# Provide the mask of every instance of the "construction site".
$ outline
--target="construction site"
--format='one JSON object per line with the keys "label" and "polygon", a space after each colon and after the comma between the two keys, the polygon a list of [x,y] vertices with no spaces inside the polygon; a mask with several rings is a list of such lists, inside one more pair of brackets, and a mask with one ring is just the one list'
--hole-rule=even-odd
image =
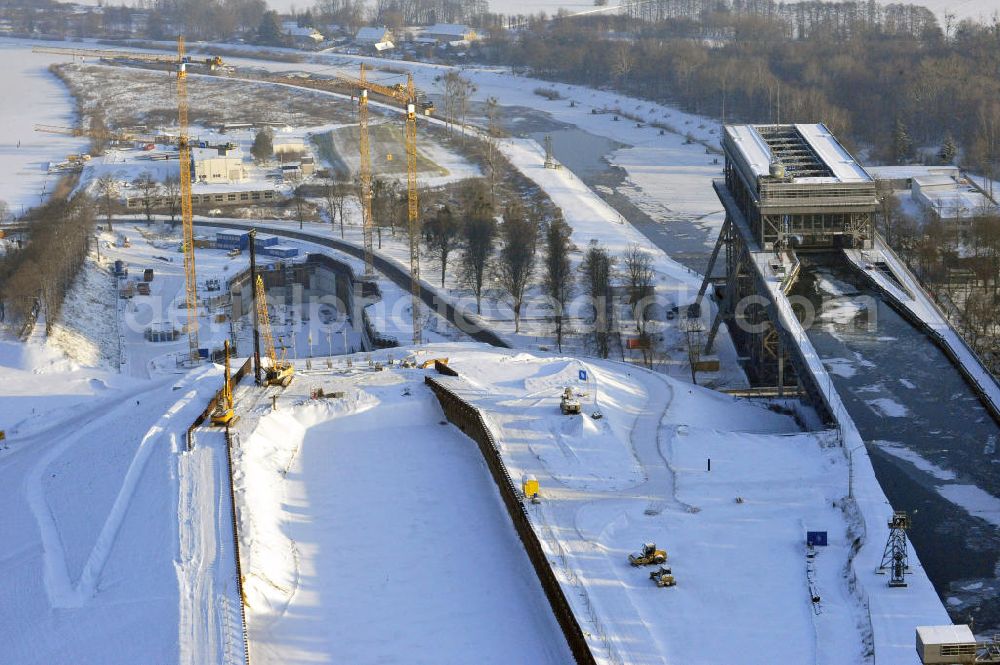
{"label": "construction site", "polygon": [[[189,51],[182,36],[174,53],[33,44],[31,51],[54,61],[81,114],[77,127],[39,121],[34,130],[81,146],[44,170],[97,205],[83,268],[57,318],[37,298],[30,319],[0,341],[0,374],[13,387],[0,416],[0,484],[21,543],[0,548],[11,574],[0,576],[0,591],[21,611],[0,612],[0,661],[148,662],[152,653],[180,663],[448,662],[625,663],[1000,663],[996,513],[1000,485],[986,460],[1000,432],[1000,387],[876,230],[876,181],[824,124],[724,125],[695,142],[690,131],[639,135],[647,123],[625,128],[598,91],[566,86],[571,102],[552,119],[642,147],[659,140],[684,172],[662,175],[673,191],[700,184],[683,204],[718,218],[703,275],[669,256],[669,243],[648,239],[572,171],[551,145],[496,130],[492,117],[458,118],[433,66],[397,70],[366,57],[299,63]],[[486,179],[481,197],[497,197],[489,223],[511,224],[513,200],[538,214],[544,231],[565,224],[566,272],[585,273],[598,247],[617,257],[646,253],[648,320],[626,287],[615,286],[613,352],[595,353],[584,328],[604,310],[565,306],[570,336],[550,332],[557,308],[538,268],[514,295],[500,263],[473,279],[444,252],[429,253],[430,216],[466,205],[463,182]],[[543,104],[507,71],[475,73],[483,107]],[[959,406],[940,405],[926,382],[939,380]],[[865,360],[880,351],[914,356],[896,366]],[[25,219],[4,225],[4,235],[31,238]],[[135,83],[147,98],[131,104],[116,93]],[[394,208],[378,200],[388,180],[398,187]],[[949,532],[948,555],[930,544]],[[500,231],[486,244],[512,246]]]}

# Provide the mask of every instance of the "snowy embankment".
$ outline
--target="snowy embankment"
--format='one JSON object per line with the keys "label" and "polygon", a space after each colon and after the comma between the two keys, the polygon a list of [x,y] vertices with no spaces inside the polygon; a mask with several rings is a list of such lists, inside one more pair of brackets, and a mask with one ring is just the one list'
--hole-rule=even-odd
{"label": "snowy embankment", "polygon": [[[854,265],[879,286],[882,291],[924,324],[930,333],[945,347],[966,376],[974,385],[978,394],[987,401],[990,409],[994,414],[1000,413],[1000,384],[984,366],[959,333],[953,328],[940,308],[923,288],[919,281],[885,242],[882,238],[878,236],[873,250],[844,250],[845,254]],[[895,277],[895,282],[877,267],[877,262],[886,265]]]}
{"label": "snowy embankment", "polygon": [[[475,445],[454,428],[442,426],[443,415],[433,395],[422,384],[423,370],[389,368],[377,372],[355,356],[353,369],[339,363],[333,371],[300,372],[290,388],[279,394],[275,412],[266,396],[241,407],[236,473],[252,662],[281,664],[338,661],[357,663],[406,662],[566,663],[572,658]],[[343,396],[312,400],[309,393],[316,388]],[[374,354],[382,360],[399,349]]]}
{"label": "snowy embankment", "polygon": [[892,516],[892,509],[875,475],[865,442],[837,392],[822,360],[808,338],[781,287],[781,279],[770,273],[765,256],[758,263],[778,315],[780,324],[794,337],[804,360],[838,425],[843,454],[853,461],[854,502],[856,513],[849,502],[844,507],[848,516],[855,514],[861,523],[854,525],[859,531],[860,547],[850,563],[850,575],[868,609],[877,663],[917,663],[917,658],[913,648],[915,625],[951,625],[950,620],[915,552],[909,551],[910,572],[906,579],[909,586],[904,589],[887,587],[887,575],[877,574],[889,532],[887,524]]}
{"label": "snowy embankment", "polygon": [[[73,370],[67,361],[45,360],[53,352],[37,350],[34,341],[17,349],[32,357],[18,356],[5,344],[0,377],[8,388],[28,391],[20,397],[5,397],[0,408],[0,429],[15,418],[0,453],[0,499],[6,507],[0,556],[5,563],[0,578],[0,636],[4,662],[45,665],[56,662],[131,663],[155,660],[177,662],[181,632],[177,610],[189,588],[179,589],[175,562],[183,558],[178,541],[178,481],[184,482],[187,468],[174,457],[184,447],[184,432],[219,386],[218,369],[207,367],[185,376],[139,382],[96,370]],[[54,362],[58,372],[37,373],[46,362]],[[18,405],[30,399],[32,415]],[[215,514],[210,510],[203,517],[211,521]],[[211,574],[206,568],[193,575]]]}
{"label": "snowy embankment", "polygon": [[[747,653],[766,653],[775,662],[862,663],[871,637],[867,613],[847,577],[854,527],[840,508],[848,487],[848,463],[830,435],[800,432],[793,419],[751,404],[622,364],[452,347],[434,351],[449,357],[460,378],[437,377],[450,389],[484,411],[514,482],[531,473],[540,481],[541,504],[527,506],[535,528],[596,655],[602,663],[689,663],[748,662]],[[666,549],[678,586],[659,589],[648,578],[649,569],[628,566],[627,554],[649,540]],[[557,395],[568,385],[583,393],[584,416],[562,416]],[[906,660],[878,651],[878,662],[913,662],[912,625],[904,614],[897,631],[906,634]],[[806,530],[827,530],[830,544],[811,559],[806,556]],[[596,408],[604,414],[599,421],[587,416]],[[880,492],[873,476],[861,481]],[[581,382],[579,370],[588,371],[588,382]],[[780,639],[768,627],[781,626]]]}

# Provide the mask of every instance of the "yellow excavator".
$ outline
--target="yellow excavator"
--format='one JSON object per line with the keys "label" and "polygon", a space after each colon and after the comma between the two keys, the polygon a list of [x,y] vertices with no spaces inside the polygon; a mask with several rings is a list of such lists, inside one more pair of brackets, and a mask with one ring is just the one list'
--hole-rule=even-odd
{"label": "yellow excavator", "polygon": [[282,357],[279,361],[276,355],[267,307],[266,293],[262,277],[258,275],[255,287],[258,322],[265,345],[265,351],[270,365],[263,368],[263,384],[266,386],[279,385],[286,388],[291,382],[294,374],[294,366],[284,358],[285,349],[282,350]]}
{"label": "yellow excavator", "polygon": [[235,421],[231,376],[230,357],[230,351],[229,340],[224,341],[225,364],[224,379],[224,386],[215,409],[211,416],[212,424],[218,426],[227,426]]}

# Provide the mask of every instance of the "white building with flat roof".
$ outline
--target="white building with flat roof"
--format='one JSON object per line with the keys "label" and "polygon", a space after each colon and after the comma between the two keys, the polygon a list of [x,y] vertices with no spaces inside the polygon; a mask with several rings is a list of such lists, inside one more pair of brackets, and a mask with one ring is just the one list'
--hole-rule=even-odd
{"label": "white building with flat roof", "polygon": [[242,153],[238,147],[227,147],[221,146],[216,148],[192,148],[191,153],[193,178],[195,183],[218,184],[226,184],[243,182],[247,176],[243,161]]}

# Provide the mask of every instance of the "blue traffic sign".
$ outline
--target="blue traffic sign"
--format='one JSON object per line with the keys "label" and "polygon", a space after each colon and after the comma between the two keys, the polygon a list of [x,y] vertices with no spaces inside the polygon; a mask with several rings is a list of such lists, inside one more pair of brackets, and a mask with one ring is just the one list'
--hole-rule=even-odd
{"label": "blue traffic sign", "polygon": [[586,382],[588,379],[588,374],[586,370],[579,370],[579,380],[582,381]]}
{"label": "blue traffic sign", "polygon": [[807,531],[807,545],[812,547],[821,546],[827,546],[827,531]]}

